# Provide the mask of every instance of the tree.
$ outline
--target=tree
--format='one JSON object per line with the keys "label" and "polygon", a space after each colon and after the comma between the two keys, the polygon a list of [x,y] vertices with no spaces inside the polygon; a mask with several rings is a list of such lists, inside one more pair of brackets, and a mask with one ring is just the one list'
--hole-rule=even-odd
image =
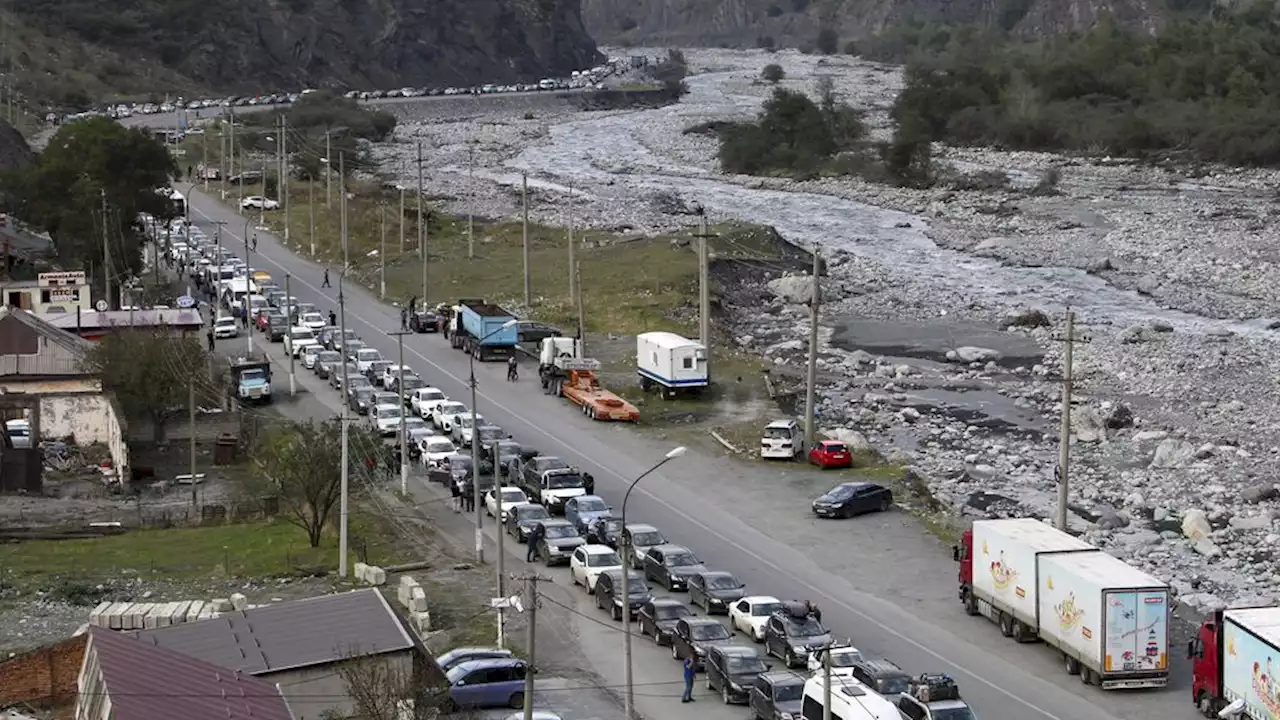
{"label": "tree", "polygon": [[785,71],[779,64],[773,63],[765,66],[761,72],[761,77],[766,81],[775,84],[781,81],[785,76]]}
{"label": "tree", "polygon": [[[340,420],[333,419],[318,424],[314,422],[292,422],[269,427],[259,436],[251,453],[255,469],[255,480],[280,497],[286,519],[306,533],[311,547],[318,547],[325,528],[340,498],[342,470]],[[377,439],[368,437],[368,431],[349,426],[349,442],[351,447],[372,447]],[[360,458],[360,452],[351,453],[352,458]]]}
{"label": "tree", "polygon": [[119,328],[103,337],[90,351],[84,362],[85,370],[100,377],[104,389],[115,393],[127,418],[151,422],[154,440],[158,443],[165,441],[168,422],[175,416],[187,412],[189,385],[198,378],[205,378],[205,355],[198,341],[192,338],[175,336],[159,330],[136,328]]}
{"label": "tree", "polygon": [[[14,213],[51,234],[63,266],[83,268],[95,282],[100,277],[103,260],[103,222],[111,242],[111,269],[119,277],[141,270],[141,228],[136,226],[139,213],[146,212],[165,220],[175,215],[171,203],[156,191],[178,176],[178,169],[165,147],[143,130],[124,127],[110,118],[98,117],[70,123],[60,128],[32,166],[0,178],[0,182],[14,203]],[[104,198],[107,210],[105,217],[103,211]]]}
{"label": "tree", "polygon": [[669,49],[666,58],[652,67],[650,72],[653,77],[664,85],[668,90],[681,93],[688,92],[683,81],[688,73],[688,66],[683,52],[677,49]]}
{"label": "tree", "polygon": [[837,31],[831,28],[822,28],[818,33],[815,43],[818,50],[825,55],[830,55],[834,54],[838,51],[839,43],[839,37]]}
{"label": "tree", "polygon": [[406,716],[401,707],[407,699],[413,702],[413,718],[430,717],[428,710],[446,711],[451,710],[447,679],[435,671],[433,663],[414,663],[410,669],[377,655],[361,655],[359,648],[346,652],[347,659],[337,664],[337,673],[343,681],[352,706],[350,717],[359,720],[400,720]]}

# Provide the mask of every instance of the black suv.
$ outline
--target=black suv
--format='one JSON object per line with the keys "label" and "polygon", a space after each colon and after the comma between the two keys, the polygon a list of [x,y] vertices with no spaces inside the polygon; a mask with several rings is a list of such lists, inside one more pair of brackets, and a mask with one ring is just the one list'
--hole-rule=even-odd
{"label": "black suv", "polygon": [[646,579],[654,581],[671,591],[687,590],[689,576],[706,572],[707,569],[690,550],[681,546],[670,544],[651,548],[645,556],[643,568]]}
{"label": "black suv", "polygon": [[543,506],[531,503],[514,506],[507,514],[505,525],[506,532],[522,544],[527,542],[529,534],[536,523],[550,519],[550,515]]}
{"label": "black suv", "polygon": [[692,612],[684,603],[672,598],[659,598],[652,599],[641,607],[638,614],[641,635],[652,636],[656,644],[660,646],[672,642],[675,627],[680,619],[693,616]]}
{"label": "black suv", "polygon": [[[604,572],[597,578],[594,591],[596,606],[600,609],[608,609],[613,620],[621,620],[623,603],[621,598],[622,588],[622,570],[612,570]],[[628,604],[631,617],[635,618],[640,608],[652,599],[652,595],[641,574],[630,569],[627,576],[629,600]]]}
{"label": "black suv", "polygon": [[689,617],[678,621],[672,634],[672,658],[680,660],[693,656],[698,669],[702,668],[708,649],[715,644],[732,643],[732,635],[724,625],[713,619],[707,618]]}
{"label": "black suv", "polygon": [[621,518],[605,517],[595,519],[589,524],[585,536],[588,543],[606,545],[618,551],[618,541],[622,528],[622,522]]}
{"label": "black suv", "polygon": [[754,682],[749,694],[748,703],[754,719],[763,718],[770,719],[786,717],[797,718],[801,717],[806,678],[792,671],[780,671],[761,674]]}
{"label": "black suv", "polygon": [[707,689],[711,691],[719,691],[725,704],[748,702],[750,689],[757,677],[769,671],[770,667],[760,656],[755,647],[736,645],[717,645],[708,648],[705,664]]}
{"label": "black suv", "polygon": [[766,623],[763,642],[766,653],[784,660],[788,668],[806,665],[810,654],[828,645],[832,639],[830,634],[813,615],[809,613],[807,605],[802,602],[785,602],[782,609],[773,614]]}
{"label": "black suv", "polygon": [[911,676],[894,663],[886,659],[865,658],[855,662],[851,666],[851,674],[854,679],[890,699],[909,692]]}
{"label": "black suv", "polygon": [[728,614],[730,605],[745,596],[745,585],[729,572],[715,571],[692,575],[688,577],[689,602],[693,607],[701,606],[709,614]]}

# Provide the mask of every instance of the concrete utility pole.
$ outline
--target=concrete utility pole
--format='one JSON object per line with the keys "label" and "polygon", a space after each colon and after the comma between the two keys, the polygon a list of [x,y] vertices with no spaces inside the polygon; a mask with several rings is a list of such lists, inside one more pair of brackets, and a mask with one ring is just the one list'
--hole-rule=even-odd
{"label": "concrete utility pole", "polygon": [[830,651],[830,644],[823,651],[823,678],[824,682],[823,697],[823,720],[832,720],[833,715],[831,691],[831,674]]}
{"label": "concrete utility pole", "polygon": [[539,605],[538,582],[554,582],[553,578],[540,576],[535,573],[529,573],[517,579],[524,580],[524,610],[528,615],[526,630],[526,649],[528,657],[524,689],[523,720],[534,720],[534,700],[535,680],[537,668],[536,641],[537,617],[536,613]]}
{"label": "concrete utility pole", "polygon": [[472,431],[471,457],[472,461],[472,487],[475,506],[475,550],[478,564],[484,564],[483,528],[483,505],[479,479],[480,472],[478,443],[476,442],[475,433],[477,414],[476,408],[477,398],[477,381],[474,375],[474,352],[467,355],[471,360],[471,371],[469,379],[470,399],[470,419]]}
{"label": "concrete utility pole", "polygon": [[288,188],[289,172],[287,137],[288,130],[286,117],[281,115],[280,164],[279,191],[284,218],[284,239],[287,245],[290,238],[290,205]]}
{"label": "concrete utility pole", "polygon": [[192,491],[192,510],[198,510],[198,484],[196,476],[196,465],[197,461],[196,438],[195,373],[191,372],[188,383],[189,395],[189,468]]}
{"label": "concrete utility pole", "polygon": [[417,144],[417,212],[418,244],[422,267],[422,301],[424,308],[427,302],[428,278],[427,270],[428,266],[427,231],[428,231],[427,222],[424,218],[423,195],[422,144],[420,140]]}
{"label": "concrete utility pole", "polygon": [[220,145],[220,197],[225,201],[227,193],[226,187],[227,179],[229,174],[228,161],[229,154],[228,149],[228,135],[226,127],[229,125],[224,117],[222,124],[219,127],[220,131],[219,135]]}
{"label": "concrete utility pole", "polygon": [[[289,353],[289,380],[290,396],[296,395],[296,382],[295,367],[296,357],[291,353]],[[291,297],[291,290],[290,286],[291,280],[291,274],[285,273],[285,288],[286,298]],[[292,309],[289,305],[289,301],[286,299],[286,311],[291,314]]]}
{"label": "concrete utility pole", "polygon": [[575,283],[577,294],[575,301],[577,309],[578,333],[580,344],[580,351],[583,358],[588,357],[586,348],[585,327],[585,317],[584,304],[582,298],[582,291],[581,268],[580,263],[576,263],[573,269],[573,274],[576,279]]}
{"label": "concrete utility pole", "polygon": [[405,250],[406,238],[405,215],[406,186],[404,184],[404,161],[402,156],[399,176],[401,181],[398,185],[400,195],[399,202],[399,230],[400,250],[402,254]]}
{"label": "concrete utility pole", "polygon": [[[340,414],[341,434],[341,470],[340,501],[339,576],[343,578],[347,577],[347,567],[349,506],[349,403],[342,402]],[[343,285],[347,268],[346,264],[339,273],[338,286],[339,322],[340,337],[345,338],[345,302]],[[348,364],[345,360],[342,364],[342,379],[344,391],[350,387],[348,380]],[[346,226],[344,221],[342,231],[342,241],[345,249],[347,242]],[[341,204],[343,208],[342,215],[345,221],[346,196],[344,192]]]}
{"label": "concrete utility pole", "polygon": [[[408,492],[409,462],[407,446],[408,439],[406,426],[407,414],[403,409],[407,406],[403,379],[404,375],[403,370],[400,374],[401,379],[398,383],[401,407],[401,411],[399,429],[401,466],[400,470],[401,494]],[[398,331],[389,333],[397,338],[398,348],[398,361],[400,368],[404,368],[404,352],[403,337],[412,332],[406,329],[402,329]]]}
{"label": "concrete utility pole", "polygon": [[308,197],[309,231],[310,256],[314,260],[316,253],[315,216],[314,188],[315,182],[312,177],[308,182]]}
{"label": "concrete utility pole", "polygon": [[343,258],[343,268],[344,272],[350,266],[349,253],[347,208],[347,192],[345,184],[345,158],[344,153],[340,153],[339,162],[340,168],[339,187],[341,195],[340,202],[340,218]]}
{"label": "concrete utility pole", "polygon": [[238,213],[243,214],[244,210],[243,206],[245,177],[245,168],[246,164],[244,152],[240,150],[240,175],[239,180],[236,185],[237,187],[237,205],[236,209]]}
{"label": "concrete utility pole", "polygon": [[[263,157],[262,162],[262,201],[259,207],[259,226],[265,226],[265,214],[268,197],[267,198],[266,186],[268,175],[267,157]],[[277,195],[279,195],[279,179],[278,177],[277,188]]]}
{"label": "concrete utility pole", "polygon": [[114,306],[112,298],[112,290],[110,266],[109,235],[109,216],[105,189],[100,189],[102,220],[103,266],[104,290],[109,309]]}
{"label": "concrete utility pole", "polygon": [[810,306],[809,351],[806,382],[805,426],[805,437],[806,447],[812,447],[815,441],[816,431],[815,425],[816,397],[816,376],[818,344],[818,325],[820,314],[821,294],[820,290],[821,250],[815,246],[813,253],[813,267],[812,271],[813,285]]}
{"label": "concrete utility pole", "polygon": [[243,302],[244,323],[246,330],[246,336],[247,350],[246,359],[251,359],[253,348],[253,329],[250,324],[251,299],[254,293],[250,291],[254,285],[252,264],[249,240],[249,221],[246,220],[243,234],[244,246],[244,257],[246,265],[246,273],[245,278],[246,292]]}
{"label": "concrete utility pole", "polygon": [[717,236],[709,233],[707,220],[704,208],[698,207],[699,225],[696,235],[698,242],[699,300],[700,341],[709,352],[711,346],[710,329],[709,255],[708,240]]}
{"label": "concrete utility pole", "polygon": [[[506,598],[505,583],[505,563],[504,536],[502,504],[502,486],[499,469],[500,449],[496,441],[493,448],[495,502],[497,507],[496,519],[497,555],[496,581],[497,589],[496,598]],[[497,646],[505,649],[506,634],[505,621],[505,606],[500,605],[496,610]],[[473,428],[473,445],[478,443]]]}
{"label": "concrete utility pole", "polygon": [[468,249],[468,259],[474,259],[474,206],[476,195],[474,188],[473,178],[474,162],[474,139],[468,149],[468,190],[467,227]]}
{"label": "concrete utility pole", "polygon": [[[229,108],[229,116],[230,120],[229,125],[229,138],[227,159],[228,161],[230,175],[235,175],[236,171],[235,160],[236,156],[235,137],[235,113],[234,108]],[[236,182],[237,187],[242,187],[244,178],[240,177]],[[237,205],[237,213],[240,209]]]}
{"label": "concrete utility pole", "polygon": [[331,131],[326,129],[325,138],[325,159],[324,163],[325,169],[326,199],[326,208],[331,208],[332,197],[331,166],[332,159],[331,142]]}
{"label": "concrete utility pole", "polygon": [[569,185],[569,198],[568,229],[568,258],[569,280],[569,295],[571,303],[577,303],[576,280],[575,243],[574,238],[573,192],[572,182]]}
{"label": "concrete utility pole", "polygon": [[[201,171],[202,188],[206,193],[208,190],[208,145],[207,140],[208,136],[207,133],[201,135],[201,148],[202,152]],[[187,206],[189,207],[190,203],[188,198]]]}
{"label": "concrete utility pole", "polygon": [[528,178],[527,173],[522,173],[522,236],[524,302],[527,307],[531,306],[531,280],[529,234]]}
{"label": "concrete utility pole", "polygon": [[1076,336],[1074,327],[1075,315],[1068,307],[1064,319],[1064,334],[1054,338],[1065,343],[1063,363],[1062,393],[1061,397],[1062,411],[1059,442],[1059,463],[1055,471],[1058,487],[1058,501],[1056,519],[1057,528],[1065,532],[1067,528],[1067,521],[1069,490],[1070,450],[1072,396],[1074,379],[1074,344],[1079,343],[1089,343],[1089,338]]}
{"label": "concrete utility pole", "polygon": [[386,297],[386,209],[385,204],[379,203],[380,227],[380,248],[379,252],[380,268],[380,299],[385,301]]}

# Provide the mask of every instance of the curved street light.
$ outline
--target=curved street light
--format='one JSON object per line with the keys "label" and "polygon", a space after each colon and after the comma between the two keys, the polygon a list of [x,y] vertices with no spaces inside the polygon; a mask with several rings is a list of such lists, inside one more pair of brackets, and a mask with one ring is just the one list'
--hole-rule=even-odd
{"label": "curved street light", "polygon": [[663,459],[633,480],[627,489],[621,508],[622,531],[620,537],[620,543],[622,551],[622,562],[621,585],[625,675],[624,716],[625,720],[632,720],[633,715],[634,697],[631,633],[631,621],[629,577],[632,567],[630,556],[631,540],[626,521],[627,504],[632,491],[640,481],[670,461],[686,454],[687,446],[677,446],[666,453]]}

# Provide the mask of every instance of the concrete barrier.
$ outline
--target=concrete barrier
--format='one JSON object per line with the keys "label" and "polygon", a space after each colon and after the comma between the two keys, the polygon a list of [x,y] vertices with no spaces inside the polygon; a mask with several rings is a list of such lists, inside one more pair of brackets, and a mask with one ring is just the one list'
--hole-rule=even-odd
{"label": "concrete barrier", "polygon": [[245,610],[248,606],[248,600],[242,593],[234,593],[229,598],[232,610],[239,612]]}

